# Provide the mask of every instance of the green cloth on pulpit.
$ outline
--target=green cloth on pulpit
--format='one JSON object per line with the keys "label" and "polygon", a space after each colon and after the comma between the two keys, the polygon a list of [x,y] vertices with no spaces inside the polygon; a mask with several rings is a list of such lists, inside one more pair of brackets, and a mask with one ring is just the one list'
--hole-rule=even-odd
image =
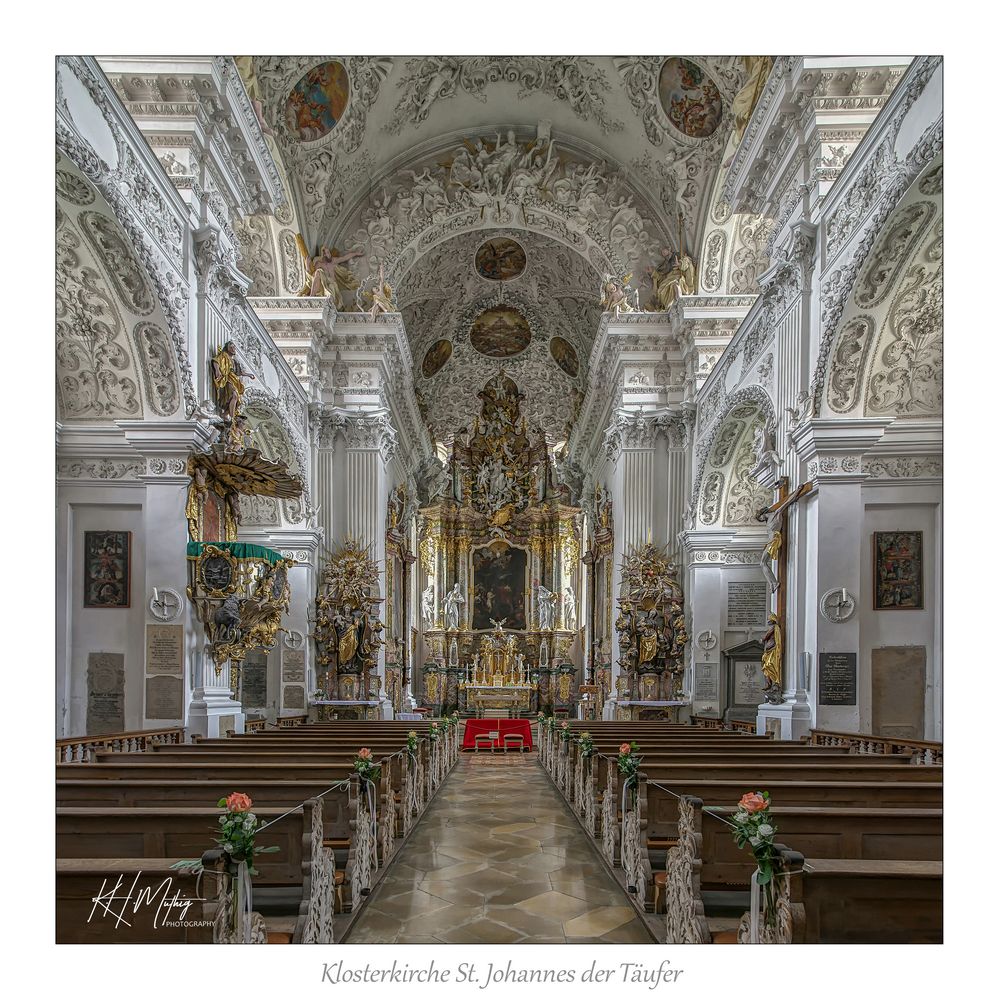
{"label": "green cloth on pulpit", "polygon": [[280,552],[258,545],[242,542],[202,542],[188,541],[187,546],[187,559],[197,559],[208,545],[228,551],[235,559],[249,559],[264,560],[273,565],[284,558]]}

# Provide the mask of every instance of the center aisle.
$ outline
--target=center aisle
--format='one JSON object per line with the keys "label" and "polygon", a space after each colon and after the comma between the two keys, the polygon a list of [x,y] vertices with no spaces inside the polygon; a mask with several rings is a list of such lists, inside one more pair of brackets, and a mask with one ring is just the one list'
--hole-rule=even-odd
{"label": "center aisle", "polygon": [[344,943],[502,944],[507,943],[653,943],[622,889],[610,877],[577,822],[531,754],[464,753],[385,877],[381,880]]}

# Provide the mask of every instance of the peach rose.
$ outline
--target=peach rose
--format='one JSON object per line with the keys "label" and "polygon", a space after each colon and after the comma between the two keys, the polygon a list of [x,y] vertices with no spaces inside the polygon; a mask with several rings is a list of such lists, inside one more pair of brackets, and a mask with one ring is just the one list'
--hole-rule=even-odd
{"label": "peach rose", "polygon": [[563,721],[562,724],[562,729],[568,729],[569,727],[569,722],[567,721]]}
{"label": "peach rose", "polygon": [[229,812],[248,812],[252,806],[252,801],[250,797],[244,793],[234,792],[229,795],[226,799],[226,807]]}
{"label": "peach rose", "polygon": [[751,814],[767,808],[768,803],[761,793],[753,792],[748,792],[742,796],[739,802],[739,807],[747,812]]}
{"label": "peach rose", "polygon": [[628,742],[620,744],[619,751],[620,754],[630,754],[631,750],[631,744]]}
{"label": "peach rose", "polygon": [[364,760],[370,760],[372,757],[372,753],[369,748],[363,747],[358,752],[358,757]]}

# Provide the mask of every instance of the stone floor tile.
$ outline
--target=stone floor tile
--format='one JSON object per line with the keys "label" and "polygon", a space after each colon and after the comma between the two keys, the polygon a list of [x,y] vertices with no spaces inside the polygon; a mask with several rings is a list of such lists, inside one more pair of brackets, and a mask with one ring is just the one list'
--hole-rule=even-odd
{"label": "stone floor tile", "polygon": [[566,806],[533,756],[504,756],[464,755],[358,916],[346,943],[651,943],[651,938],[620,886],[610,877],[570,809]]}
{"label": "stone floor tile", "polygon": [[582,937],[601,936],[635,918],[635,910],[629,905],[598,907],[587,912],[564,923],[564,928],[567,939]]}

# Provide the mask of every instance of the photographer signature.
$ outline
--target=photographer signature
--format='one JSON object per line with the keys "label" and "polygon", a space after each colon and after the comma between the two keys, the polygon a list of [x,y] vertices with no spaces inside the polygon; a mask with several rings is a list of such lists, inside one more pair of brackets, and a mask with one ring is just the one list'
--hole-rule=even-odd
{"label": "photographer signature", "polygon": [[115,919],[115,926],[133,926],[127,917],[134,917],[144,907],[156,906],[153,922],[154,929],[164,926],[175,926],[185,923],[189,909],[196,902],[206,902],[202,897],[186,897],[173,887],[173,878],[168,876],[156,886],[148,885],[140,889],[139,884],[142,875],[141,871],[136,873],[130,884],[126,875],[118,875],[116,880],[104,879],[99,893],[92,898],[93,906],[87,921],[89,924],[96,914],[102,918]]}

